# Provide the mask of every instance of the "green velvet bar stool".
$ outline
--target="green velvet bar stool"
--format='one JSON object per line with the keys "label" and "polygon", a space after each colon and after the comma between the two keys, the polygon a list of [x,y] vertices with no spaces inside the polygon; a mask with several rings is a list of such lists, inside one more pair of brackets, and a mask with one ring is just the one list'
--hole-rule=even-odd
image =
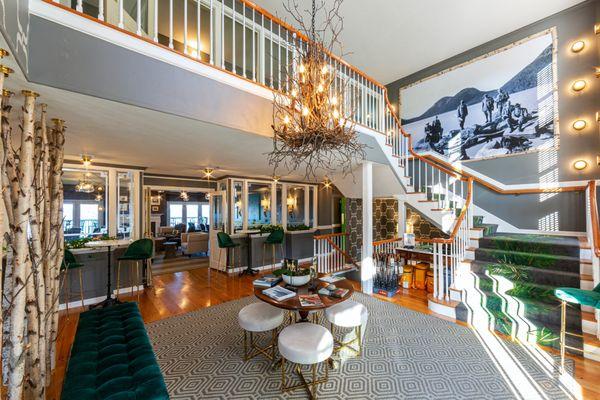
{"label": "green velvet bar stool", "polygon": [[284,233],[283,229],[276,229],[270,233],[263,244],[262,264],[260,265],[265,266],[265,255],[267,247],[271,245],[272,253],[271,266],[274,267],[276,256],[276,247],[279,246],[281,253],[281,258],[284,259],[284,250],[283,245],[284,237]]}
{"label": "green velvet bar stool", "polygon": [[71,294],[70,290],[69,275],[69,271],[74,270],[78,271],[79,279],[79,289],[82,307],[84,307],[83,281],[82,276],[82,268],[84,264],[77,261],[75,257],[71,251],[65,248],[64,253],[64,257],[61,266],[60,270],[65,288],[66,300],[66,304],[67,316],[69,313],[69,299]]}
{"label": "green velvet bar stool", "polygon": [[[227,263],[227,257],[229,249],[233,249],[232,256],[232,264],[235,268],[235,249],[237,248],[239,249],[241,245],[239,243],[235,243],[232,239],[230,235],[224,232],[217,232],[217,243],[220,250],[219,253],[218,265],[221,266],[221,258],[224,249],[226,258],[226,265]],[[227,269],[227,264],[226,267]]]}
{"label": "green velvet bar stool", "polygon": [[[151,260],[153,253],[153,240],[146,238],[137,240],[130,244],[123,255],[118,258],[117,277],[117,283],[116,287],[117,293],[116,298],[118,298],[120,287],[120,277],[121,261],[133,261],[133,264],[135,272],[135,276],[130,275],[131,295],[133,295],[134,284],[136,281],[139,285],[140,278],[139,271],[139,262],[141,261],[147,272],[147,278],[151,279],[150,265],[148,265],[148,260]],[[139,303],[139,290],[137,293],[137,298]]]}
{"label": "green velvet bar stool", "polygon": [[594,307],[596,309],[600,309],[600,283],[592,290],[586,290],[569,287],[560,287],[555,289],[554,292],[555,296],[561,301],[561,319],[560,342],[560,354],[561,358],[560,373],[564,373],[565,348],[574,349],[566,344],[565,340],[567,335],[582,337],[580,336],[582,335],[566,332],[566,311],[567,303],[574,304],[578,304],[584,306]]}

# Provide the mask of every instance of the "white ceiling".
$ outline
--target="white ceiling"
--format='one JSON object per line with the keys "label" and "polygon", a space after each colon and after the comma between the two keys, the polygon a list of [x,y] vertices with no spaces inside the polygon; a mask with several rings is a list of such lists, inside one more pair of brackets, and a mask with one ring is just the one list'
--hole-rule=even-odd
{"label": "white ceiling", "polygon": [[[503,35],[544,18],[585,0],[483,0],[345,0],[342,6],[341,13],[344,18],[344,30],[341,36],[345,52],[352,52],[345,59],[382,83],[387,84]],[[286,13],[282,4],[288,0],[254,0],[255,3],[290,23],[290,18],[285,19]],[[300,4],[309,6],[312,0],[294,0]],[[332,0],[324,0],[330,4]]]}

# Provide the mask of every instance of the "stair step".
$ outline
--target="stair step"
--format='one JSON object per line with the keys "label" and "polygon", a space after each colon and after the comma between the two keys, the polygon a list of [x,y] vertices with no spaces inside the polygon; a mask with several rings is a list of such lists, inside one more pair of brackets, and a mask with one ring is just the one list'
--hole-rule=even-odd
{"label": "stair step", "polygon": [[579,239],[572,237],[542,235],[506,233],[497,233],[484,237],[480,242],[480,248],[484,248],[508,251],[512,251],[528,253],[544,254],[561,255],[579,258],[580,254]]}
{"label": "stair step", "polygon": [[449,212],[453,211],[453,209],[445,208],[432,208],[431,211],[436,211]]}
{"label": "stair step", "polygon": [[583,339],[586,346],[591,346],[595,347],[600,348],[600,340],[596,335],[587,333],[582,334],[584,335]]}
{"label": "stair step", "polygon": [[418,200],[419,203],[433,203],[438,202],[438,200]]}
{"label": "stair step", "polygon": [[592,322],[597,322],[595,317],[595,313],[582,311],[582,320],[584,320]]}
{"label": "stair step", "polygon": [[479,247],[475,252],[475,259],[478,261],[485,261],[490,262],[530,266],[545,269],[550,269],[571,272],[579,272],[580,268],[580,260],[576,257],[548,254],[543,254],[514,251],[508,251],[493,249]]}
{"label": "stair step", "polygon": [[586,274],[582,274],[580,275],[581,281],[589,281],[593,282],[593,276],[591,275]]}
{"label": "stair step", "polygon": [[502,264],[478,261],[471,262],[471,271],[478,274],[487,272],[497,276],[501,276],[513,282],[518,283],[517,279],[527,283],[531,283],[556,287],[579,287],[580,283],[580,276],[579,272],[571,272],[549,269],[545,269],[524,265],[514,265],[506,266]]}

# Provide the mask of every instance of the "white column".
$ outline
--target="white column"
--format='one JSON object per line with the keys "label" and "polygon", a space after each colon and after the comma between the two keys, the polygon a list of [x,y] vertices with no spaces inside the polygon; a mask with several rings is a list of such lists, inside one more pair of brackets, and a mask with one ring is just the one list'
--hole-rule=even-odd
{"label": "white column", "polygon": [[[273,225],[277,225],[277,182],[273,181],[271,185],[271,202],[270,206],[271,214],[271,224]],[[282,207],[282,211],[283,213],[283,209]]]}
{"label": "white column", "polygon": [[141,171],[135,171],[132,173],[133,179],[132,178],[133,184],[133,213],[132,217],[133,230],[131,231],[131,235],[133,239],[139,239],[143,233],[142,229],[143,219],[143,208],[145,205],[140,196],[141,192]]}
{"label": "white column", "polygon": [[375,273],[375,268],[373,260],[373,185],[372,162],[366,161],[362,163],[362,248],[361,271],[361,277],[362,291],[367,294],[372,294],[373,290],[373,277]]}
{"label": "white column", "polygon": [[281,221],[284,231],[287,230],[287,218],[288,214],[287,201],[287,184],[283,182],[282,187],[282,221]]}
{"label": "white column", "polygon": [[248,182],[249,181],[245,180],[243,181],[242,198],[243,222],[243,230],[246,231],[248,230],[248,213],[249,209],[248,200]]}
{"label": "white column", "polygon": [[398,202],[398,224],[397,229],[399,238],[403,238],[403,235],[406,231],[406,212],[405,197],[403,196],[395,196],[395,197]]}
{"label": "white column", "polygon": [[315,186],[313,189],[313,224],[312,228],[316,228],[319,226],[318,221],[318,196],[319,186]]}
{"label": "white column", "polygon": [[108,234],[113,237],[117,235],[118,217],[118,203],[117,199],[118,193],[118,186],[117,171],[111,167],[108,172],[108,191],[107,195],[108,213]]}

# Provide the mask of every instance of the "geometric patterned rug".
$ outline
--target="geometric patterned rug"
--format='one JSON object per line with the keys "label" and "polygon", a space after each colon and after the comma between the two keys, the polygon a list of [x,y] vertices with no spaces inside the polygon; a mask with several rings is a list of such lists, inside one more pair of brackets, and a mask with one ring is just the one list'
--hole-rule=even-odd
{"label": "geometric patterned rug", "polygon": [[[557,378],[557,373],[551,364],[557,361],[546,356],[546,362],[540,360],[530,349],[513,342],[501,341],[507,353],[503,358],[489,348],[472,329],[356,292],[352,297],[366,306],[369,312],[362,357],[347,359],[337,370],[330,370],[329,382],[318,387],[318,399],[537,399],[566,399],[573,398]],[[307,394],[301,389],[283,395],[280,391],[281,373],[279,369],[272,370],[269,362],[259,356],[247,362],[243,362],[243,337],[237,321],[238,311],[245,305],[258,301],[252,296],[147,324],[147,329],[169,392],[172,399],[307,399]],[[523,383],[514,383],[502,361],[506,356],[519,365],[519,374],[527,379],[525,386],[533,388],[523,391]],[[288,385],[294,375],[288,370]],[[567,369],[573,368],[569,362]]]}

